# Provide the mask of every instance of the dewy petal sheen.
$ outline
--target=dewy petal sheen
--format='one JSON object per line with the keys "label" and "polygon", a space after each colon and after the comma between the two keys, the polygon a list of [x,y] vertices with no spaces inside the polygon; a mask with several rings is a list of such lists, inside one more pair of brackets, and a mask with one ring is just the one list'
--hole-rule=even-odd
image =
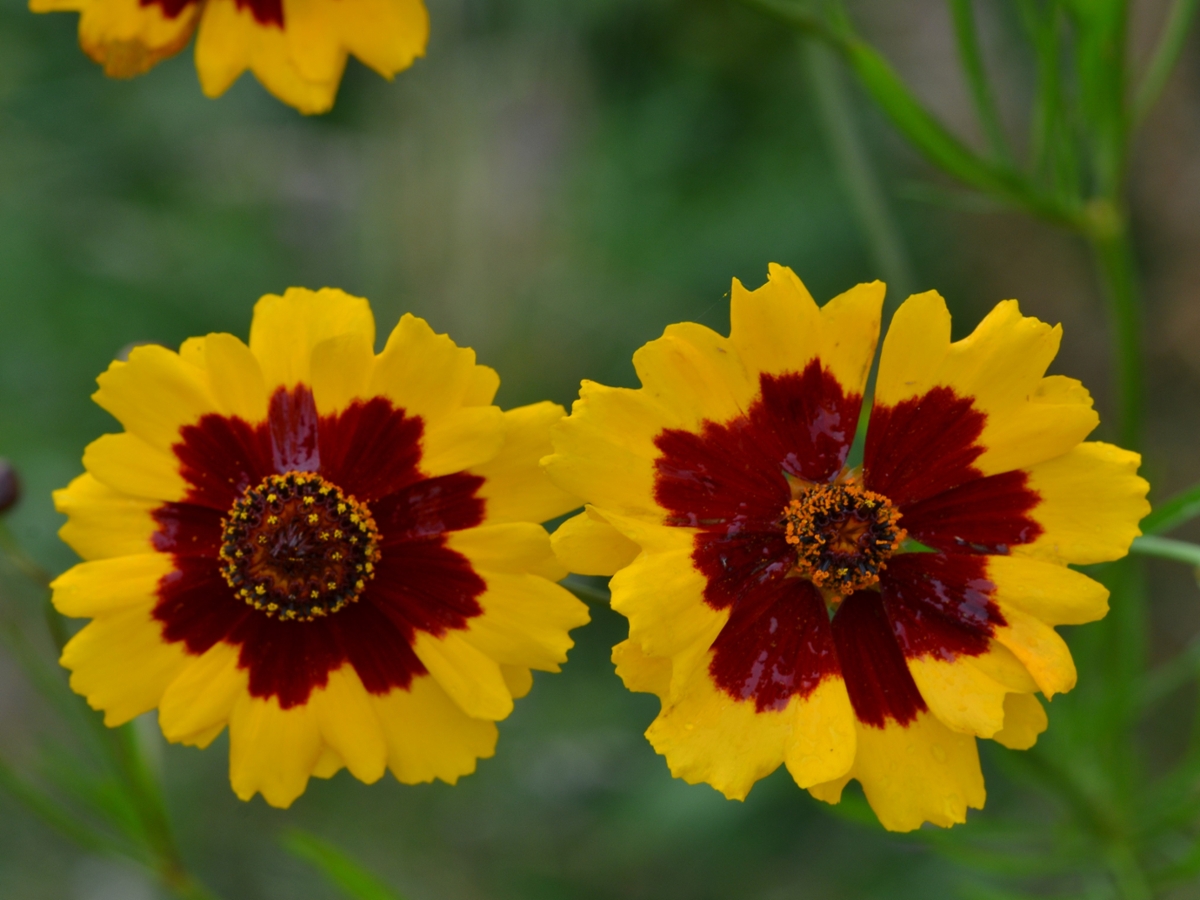
{"label": "dewy petal sheen", "polygon": [[335,290],[294,290],[258,302],[248,346],[228,334],[188,340],[178,354],[157,346],[139,348],[100,377],[96,400],[125,426],[125,432],[100,438],[85,451],[86,472],[54,496],[68,519],[61,536],[87,560],[55,580],[53,600],[60,613],[93,619],[67,644],[62,657],[74,687],[115,726],[154,708],[167,739],[203,747],[229,726],[232,788],[245,800],[260,792],[271,805],[287,806],[303,791],[310,776],[329,777],[344,767],[368,783],[390,769],[401,782],[454,781],[494,751],[496,725],[531,686],[531,669],[557,671],[572,643],[567,631],[587,621],[586,607],[554,582],[563,576],[541,523],[579,504],[551,484],[537,467],[562,408],[548,402],[503,412],[490,403],[499,383],[495,373],[414,316],[404,316],[380,354],[374,354],[374,322],[366,301]]}
{"label": "dewy petal sheen", "polygon": [[1061,331],[1020,314],[1014,301],[1001,302],[968,338],[951,344],[949,313],[935,292],[910,297],[896,313],[883,348],[861,467],[847,467],[880,326],[883,285],[860,285],[819,308],[791,270],[772,265],[767,284],[752,293],[733,281],[730,337],[690,324],[672,326],[633,357],[642,388],[617,390],[585,381],[571,416],[555,428],[555,453],[542,462],[557,484],[588,501],[587,511],[561,526],[552,541],[563,564],[586,574],[612,574],[612,606],[629,619],[629,638],[613,650],[617,672],[631,690],[656,693],[663,707],[646,735],[677,777],[709,784],[738,800],[781,763],[817,798],[835,804],[849,779],[857,779],[885,828],[953,825],[985,802],[975,737],[1027,749],[1048,723],[1036,695],[1070,690],[1076,677],[1069,652],[1052,625],[1093,621],[1106,613],[1106,590],[1066,565],[1116,559],[1126,552],[1148,507],[1137,455],[1106,444],[1082,442],[1098,421],[1087,392],[1073,379],[1045,375]]}

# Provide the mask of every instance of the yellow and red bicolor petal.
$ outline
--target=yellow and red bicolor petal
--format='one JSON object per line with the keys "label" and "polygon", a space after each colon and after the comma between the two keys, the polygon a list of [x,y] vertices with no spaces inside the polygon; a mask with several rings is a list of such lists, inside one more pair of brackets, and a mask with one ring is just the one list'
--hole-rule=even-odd
{"label": "yellow and red bicolor petal", "polygon": [[[855,756],[854,720],[843,682],[837,677],[820,678],[816,683],[783,699],[760,705],[759,698],[766,693],[758,683],[744,685],[744,697],[734,696],[714,682],[713,672],[725,672],[729,660],[719,660],[717,650],[706,665],[698,667],[663,706],[663,710],[648,729],[647,736],[655,750],[665,757],[673,775],[690,783],[708,783],[731,799],[744,799],[756,781],[772,773],[783,762],[801,787],[809,787],[841,776],[850,768]],[[778,666],[786,657],[786,652],[766,653],[761,682],[792,675],[802,679],[806,673],[780,670]],[[766,650],[767,642],[756,642],[758,651]]]}
{"label": "yellow and red bicolor petal", "polygon": [[322,113],[332,107],[349,53],[388,79],[424,53],[429,28],[427,12],[420,0],[207,0],[197,41],[196,62],[202,86],[208,96],[220,96],[248,67],[272,94],[304,113]]}
{"label": "yellow and red bicolor petal", "polygon": [[103,66],[109,77],[126,78],[144,73],[156,64],[180,51],[190,41],[201,4],[195,0],[162,0],[158,2],[143,3],[138,0],[29,0],[32,12],[80,11],[79,35],[81,47],[96,62]]}
{"label": "yellow and red bicolor petal", "polygon": [[935,291],[910,297],[896,312],[884,342],[865,453],[864,472],[871,472],[872,486],[902,507],[969,480],[1023,468],[1059,456],[1076,446],[1099,423],[1089,395],[1078,382],[1059,376],[1045,377],[1044,372],[1057,353],[1062,330],[1020,314],[1016,301],[1002,301],[966,339],[950,343],[950,316],[943,299]]}
{"label": "yellow and red bicolor petal", "polygon": [[346,58],[344,50],[337,54],[338,65],[335,73],[321,80],[307,80],[291,57],[288,39],[281,21],[283,17],[282,4],[277,0],[243,5],[234,0],[206,0],[197,35],[195,59],[202,90],[208,97],[219,97],[249,68],[265,88],[280,100],[307,114],[323,113],[332,108]]}
{"label": "yellow and red bicolor petal", "polygon": [[[758,378],[805,374],[813,365],[842,389],[837,405],[846,404],[846,398],[862,398],[879,334],[884,285],[878,281],[859,285],[818,307],[808,290],[790,268],[770,264],[767,283],[751,293],[735,278],[731,294],[731,340],[749,372]],[[842,412],[842,420],[828,423],[831,428],[854,430],[858,409]],[[808,395],[808,400],[816,406],[828,401],[828,388],[821,384],[824,389]]]}
{"label": "yellow and red bicolor petal", "polygon": [[1122,557],[1138,532],[1137,523],[1149,510],[1145,498],[1149,485],[1136,474],[1140,457],[1106,444],[1079,443],[1096,424],[1090,398],[1080,385],[1058,376],[1042,377],[1057,348],[1061,331],[1019,314],[1015,302],[1001,303],[967,339],[949,343],[949,315],[936,293],[911,297],[898,312],[885,342],[876,397],[867,434],[863,477],[865,486],[888,497],[902,512],[901,524],[915,540],[944,551],[1031,555],[1061,563],[1093,563]]}

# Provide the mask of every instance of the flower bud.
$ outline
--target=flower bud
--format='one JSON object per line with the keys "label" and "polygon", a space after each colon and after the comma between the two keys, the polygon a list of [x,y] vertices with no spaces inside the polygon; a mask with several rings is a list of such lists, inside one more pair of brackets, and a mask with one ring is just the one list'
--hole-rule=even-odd
{"label": "flower bud", "polygon": [[0,513],[6,512],[16,505],[20,499],[21,489],[20,481],[15,468],[10,461],[4,458],[0,458]]}

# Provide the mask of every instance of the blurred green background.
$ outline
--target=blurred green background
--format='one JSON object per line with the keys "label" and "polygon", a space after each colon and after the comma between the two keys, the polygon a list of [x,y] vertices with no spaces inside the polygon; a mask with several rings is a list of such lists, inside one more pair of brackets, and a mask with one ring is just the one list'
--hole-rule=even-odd
{"label": "blurred green background", "polygon": [[[178,343],[190,335],[226,330],[246,337],[254,299],[291,285],[338,286],[371,299],[383,335],[405,310],[419,314],[500,371],[505,407],[548,397],[569,405],[581,378],[632,384],[631,352],[671,322],[690,319],[726,329],[730,277],[759,285],[771,260],[793,266],[821,301],[879,272],[834,164],[794,35],[727,0],[429,0],[434,30],[427,58],[389,84],[351,61],[334,113],[309,120],[271,99],[248,74],[219,102],[201,96],[189,50],[136,81],[110,82],[77,48],[75,14],[33,16],[16,0],[0,4],[0,453],[17,462],[27,490],[12,526],[37,558],[55,573],[72,564],[48,495],[78,472],[83,445],[116,424],[88,400],[97,374],[130,341]],[[298,824],[339,845],[415,900],[462,898],[805,898],[953,896],[981,882],[979,871],[816,803],[781,771],[758,785],[744,804],[674,780],[641,735],[658,704],[621,688],[607,654],[623,634],[620,617],[596,607],[562,675],[539,675],[532,693],[502,725],[498,754],[457,786],[360,785],[346,773],[318,782],[286,813],[239,802],[228,788],[225,739],[204,752],[165,745],[147,720],[185,854],[200,876],[228,900],[333,898],[333,890],[277,846],[282,829]],[[1107,338],[1083,247],[1021,217],[916,201],[931,177],[853,91],[852,117],[887,188],[918,289],[938,288],[949,300],[960,337],[998,300],[1017,296],[1025,312],[1065,325],[1065,347],[1054,369],[1084,379],[1105,413],[1109,402]],[[1147,469],[1159,498],[1200,478],[1200,73],[1193,46],[1139,142],[1133,201],[1145,274],[1150,394]],[[137,871],[81,853],[0,794],[0,898],[146,900],[160,895]],[[861,25],[945,119],[972,136],[945,8],[939,0],[852,3]],[[0,650],[0,751],[25,766],[55,731],[52,713]],[[1173,654],[1200,626],[1199,592],[1181,566],[1151,565],[1155,658]],[[983,18],[991,60],[1004,72],[1006,110],[1026,101],[1028,63],[1004,14]],[[1053,816],[1004,774],[1003,750],[985,752],[990,801],[968,829],[997,816]],[[1144,728],[1148,765],[1177,754],[1192,696],[1170,702]],[[41,627],[36,595],[3,569],[3,603],[32,632]],[[1158,24],[1162,4],[1137,3],[1136,33]]]}

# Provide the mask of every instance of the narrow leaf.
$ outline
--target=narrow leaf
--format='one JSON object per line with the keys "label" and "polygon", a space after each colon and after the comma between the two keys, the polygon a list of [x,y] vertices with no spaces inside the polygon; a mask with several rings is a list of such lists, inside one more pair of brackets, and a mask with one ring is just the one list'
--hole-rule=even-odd
{"label": "narrow leaf", "polygon": [[281,845],[291,854],[309,863],[322,872],[329,881],[349,897],[359,900],[403,900],[398,894],[374,876],[363,869],[354,861],[337,848],[312,834],[301,830],[291,830],[281,838]]}

